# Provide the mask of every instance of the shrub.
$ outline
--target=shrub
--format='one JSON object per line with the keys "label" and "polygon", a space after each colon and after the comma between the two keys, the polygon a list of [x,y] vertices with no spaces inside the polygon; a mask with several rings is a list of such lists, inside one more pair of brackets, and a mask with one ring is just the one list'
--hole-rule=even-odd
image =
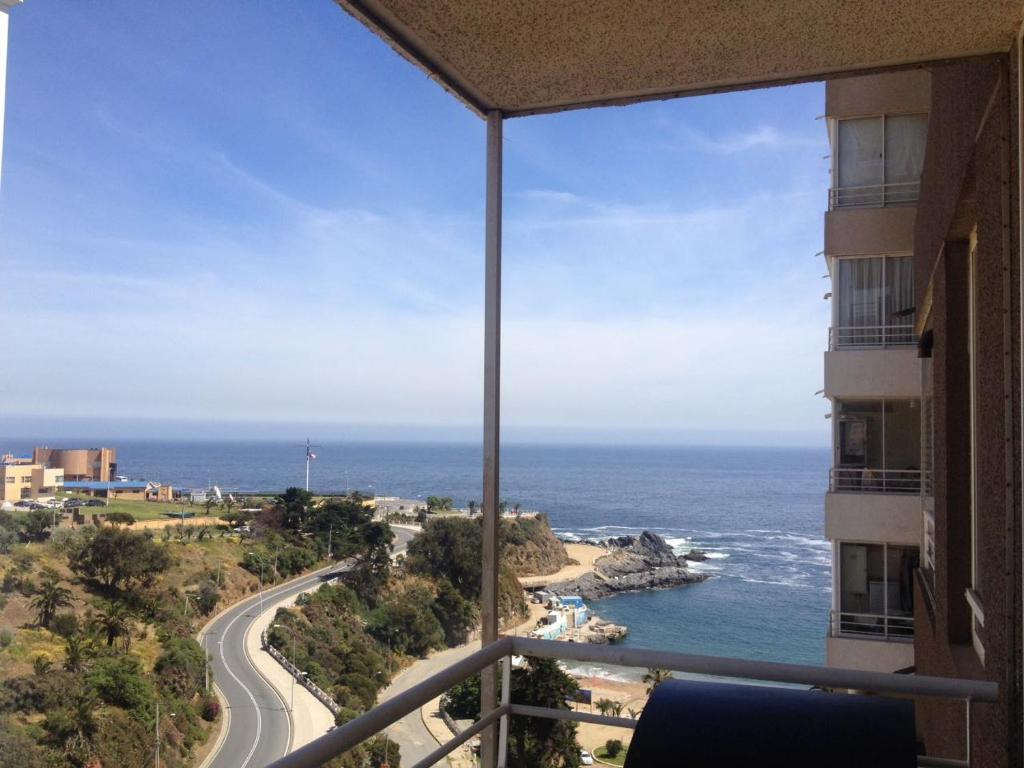
{"label": "shrub", "polygon": [[80,628],[80,623],[78,617],[73,613],[61,613],[54,616],[51,622],[50,628],[53,632],[62,637],[67,638],[78,633]]}
{"label": "shrub", "polygon": [[609,739],[605,744],[605,751],[608,757],[613,758],[617,757],[623,751],[623,744],[621,740],[617,739]]}
{"label": "shrub", "polygon": [[220,716],[220,704],[216,697],[212,696],[207,696],[202,701],[200,712],[202,718],[208,722],[213,722]]}
{"label": "shrub", "polygon": [[97,659],[88,673],[87,678],[90,688],[96,692],[104,702],[121,707],[132,712],[135,717],[142,720],[151,715],[154,708],[156,698],[152,685],[142,674],[140,662],[136,658],[128,656],[108,656]]}
{"label": "shrub", "polygon": [[0,631],[0,648],[7,648],[12,644],[13,640],[13,633],[9,630],[5,629]]}

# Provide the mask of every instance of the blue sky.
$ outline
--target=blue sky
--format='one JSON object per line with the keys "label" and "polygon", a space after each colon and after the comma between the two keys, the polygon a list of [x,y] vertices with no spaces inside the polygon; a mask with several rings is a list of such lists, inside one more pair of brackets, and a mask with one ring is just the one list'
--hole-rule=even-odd
{"label": "blue sky", "polygon": [[[229,1],[175,5],[131,2],[80,3],[29,2],[12,11],[2,207],[3,302],[8,325],[5,382],[8,430],[40,434],[70,423],[102,434],[145,433],[147,420],[182,421],[181,432],[290,433],[293,424],[313,425],[327,436],[478,435],[481,409],[484,123],[327,0],[290,4]],[[824,444],[828,435],[819,390],[828,316],[821,246],[829,151],[822,121],[824,86],[812,85],[512,120],[506,124],[503,419],[510,438]]]}

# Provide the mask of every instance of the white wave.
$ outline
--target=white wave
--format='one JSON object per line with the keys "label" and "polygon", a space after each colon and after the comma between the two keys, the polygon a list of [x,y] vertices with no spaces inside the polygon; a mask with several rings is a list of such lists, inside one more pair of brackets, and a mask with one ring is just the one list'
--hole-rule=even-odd
{"label": "white wave", "polygon": [[724,567],[706,562],[691,562],[687,564],[689,569],[698,572],[711,572],[722,571]]}
{"label": "white wave", "polygon": [[706,557],[710,559],[724,559],[730,557],[730,554],[726,552],[714,551],[705,551]]}

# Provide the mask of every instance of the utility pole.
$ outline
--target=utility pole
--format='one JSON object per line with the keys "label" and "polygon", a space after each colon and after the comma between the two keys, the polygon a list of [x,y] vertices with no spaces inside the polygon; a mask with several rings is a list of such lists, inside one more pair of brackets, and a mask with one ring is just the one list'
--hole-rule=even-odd
{"label": "utility pole", "polygon": [[332,545],[333,523],[329,527],[329,531],[327,553],[327,557],[329,561],[332,559]]}
{"label": "utility pole", "polygon": [[155,736],[155,768],[159,768],[160,762],[160,739],[159,716],[159,700],[156,701]]}

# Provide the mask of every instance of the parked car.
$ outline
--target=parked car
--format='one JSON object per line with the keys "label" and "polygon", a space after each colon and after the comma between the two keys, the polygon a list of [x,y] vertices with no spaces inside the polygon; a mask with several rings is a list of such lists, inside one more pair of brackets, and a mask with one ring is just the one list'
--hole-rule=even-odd
{"label": "parked car", "polygon": [[100,499],[89,499],[83,501],[81,506],[90,507],[101,507],[106,506],[105,501]]}
{"label": "parked car", "polygon": [[45,505],[33,500],[23,500],[15,502],[14,507],[21,509],[35,510],[38,509],[45,509]]}
{"label": "parked car", "polygon": [[580,760],[582,765],[593,765],[594,761],[592,756],[588,750],[582,749],[580,751]]}
{"label": "parked car", "polygon": [[81,499],[73,498],[65,501],[64,506],[66,508],[77,508],[85,506],[85,501]]}

